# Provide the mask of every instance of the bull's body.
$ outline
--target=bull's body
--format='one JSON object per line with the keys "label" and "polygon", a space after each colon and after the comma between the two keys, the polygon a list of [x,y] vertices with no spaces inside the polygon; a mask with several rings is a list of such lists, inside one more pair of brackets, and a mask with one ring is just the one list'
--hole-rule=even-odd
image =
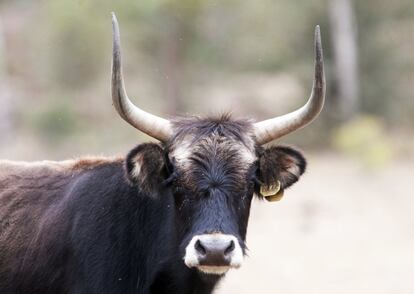
{"label": "bull's body", "polygon": [[208,292],[212,288],[214,279],[202,281],[194,271],[186,267],[179,256],[174,223],[174,201],[168,190],[164,190],[157,198],[144,196],[136,185],[132,185],[125,176],[124,161],[97,159],[66,162],[26,163],[0,162],[0,293],[147,293],[151,289],[153,293],[204,293],[196,289],[202,289]]}

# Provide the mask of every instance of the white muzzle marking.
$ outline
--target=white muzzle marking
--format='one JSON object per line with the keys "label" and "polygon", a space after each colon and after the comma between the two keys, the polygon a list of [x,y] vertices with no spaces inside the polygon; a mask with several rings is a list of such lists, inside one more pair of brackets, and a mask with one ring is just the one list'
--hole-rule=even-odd
{"label": "white muzzle marking", "polygon": [[[243,259],[243,251],[236,237],[232,235],[220,234],[214,233],[216,234],[209,234],[197,235],[193,237],[187,246],[184,258],[184,263],[190,268],[196,268],[203,273],[220,275],[225,273],[232,268],[238,268],[241,266]],[[210,260],[208,255],[213,251],[214,259]],[[222,254],[222,261],[217,261],[217,255]],[[215,253],[219,251],[219,254]]]}

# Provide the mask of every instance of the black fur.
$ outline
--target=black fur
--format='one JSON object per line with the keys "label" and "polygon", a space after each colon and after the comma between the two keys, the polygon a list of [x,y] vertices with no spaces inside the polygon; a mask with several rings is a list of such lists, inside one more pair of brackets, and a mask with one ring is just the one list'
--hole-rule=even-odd
{"label": "black fur", "polygon": [[[139,145],[130,151],[126,158],[125,165],[128,178],[133,184],[137,184],[143,192],[151,196],[156,195],[162,185],[160,185],[165,179],[167,172],[164,159],[164,151],[158,144],[150,143],[145,143]],[[135,169],[139,169],[139,175],[133,173]]]}
{"label": "black fur", "polygon": [[[157,144],[142,144],[131,150],[124,161],[106,162],[90,165],[86,162],[76,168],[57,171],[46,167],[38,174],[29,171],[10,175],[3,181],[0,173],[0,237],[0,293],[43,294],[66,293],[70,294],[119,293],[159,293],[204,294],[211,293],[222,276],[205,274],[186,267],[183,261],[185,247],[194,235],[218,232],[235,236],[244,251],[251,202],[257,181],[267,184],[280,180],[284,189],[296,182],[299,176],[289,172],[293,165],[297,165],[301,175],[305,170],[306,162],[300,152],[288,147],[272,147],[265,149],[254,145],[252,127],[249,121],[234,121],[228,115],[215,119],[203,119],[193,118],[176,121],[174,125],[176,133],[164,147]],[[191,152],[184,165],[173,157],[174,150],[190,137]],[[258,162],[246,161],[246,152],[258,155]],[[8,234],[12,225],[16,233]],[[19,199],[11,200],[10,195]]]}
{"label": "black fur", "polygon": [[[160,189],[160,195],[156,199],[149,197],[136,186],[129,183],[124,173],[122,163],[114,163],[82,172],[72,176],[65,183],[65,188],[58,191],[59,200],[45,206],[43,215],[38,227],[34,227],[30,242],[25,245],[26,249],[23,256],[17,256],[15,265],[0,263],[0,293],[42,294],[71,293],[81,294],[106,293],[210,293],[217,279],[216,277],[205,277],[186,267],[178,253],[177,228],[175,224],[174,199],[169,189]],[[44,205],[39,201],[32,200],[32,205]]]}

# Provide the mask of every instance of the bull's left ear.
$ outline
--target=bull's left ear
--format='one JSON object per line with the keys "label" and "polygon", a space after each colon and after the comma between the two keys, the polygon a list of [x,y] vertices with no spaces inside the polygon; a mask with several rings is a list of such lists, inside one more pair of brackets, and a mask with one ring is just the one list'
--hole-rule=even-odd
{"label": "bull's left ear", "polygon": [[128,154],[125,165],[128,179],[134,184],[138,184],[140,190],[149,195],[155,195],[158,190],[162,185],[160,184],[165,180],[166,174],[165,168],[164,151],[158,144],[150,143],[145,143],[137,146]]}
{"label": "bull's left ear", "polygon": [[300,176],[305,172],[306,166],[306,161],[301,152],[293,148],[285,146],[273,146],[263,150],[263,151],[259,159],[259,165],[258,178],[261,183],[261,186],[259,190],[260,195],[271,201],[279,200],[283,195],[284,190],[299,180]]}

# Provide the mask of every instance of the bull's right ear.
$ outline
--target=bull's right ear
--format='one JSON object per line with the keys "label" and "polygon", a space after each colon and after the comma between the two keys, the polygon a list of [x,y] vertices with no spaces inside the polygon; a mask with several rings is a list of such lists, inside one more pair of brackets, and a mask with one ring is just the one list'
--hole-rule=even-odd
{"label": "bull's right ear", "polygon": [[301,152],[291,147],[285,146],[271,146],[271,147],[264,149],[259,159],[259,165],[258,178],[261,183],[259,194],[270,201],[276,201],[282,198],[284,190],[299,180],[300,177],[304,172],[306,168],[306,161]]}
{"label": "bull's right ear", "polygon": [[145,143],[139,145],[132,150],[131,150],[126,159],[126,170],[128,179],[133,183],[138,185],[140,189],[147,194],[153,195],[158,191],[161,184],[165,179],[166,175],[166,171],[164,157],[164,151],[158,144],[152,143]]}

